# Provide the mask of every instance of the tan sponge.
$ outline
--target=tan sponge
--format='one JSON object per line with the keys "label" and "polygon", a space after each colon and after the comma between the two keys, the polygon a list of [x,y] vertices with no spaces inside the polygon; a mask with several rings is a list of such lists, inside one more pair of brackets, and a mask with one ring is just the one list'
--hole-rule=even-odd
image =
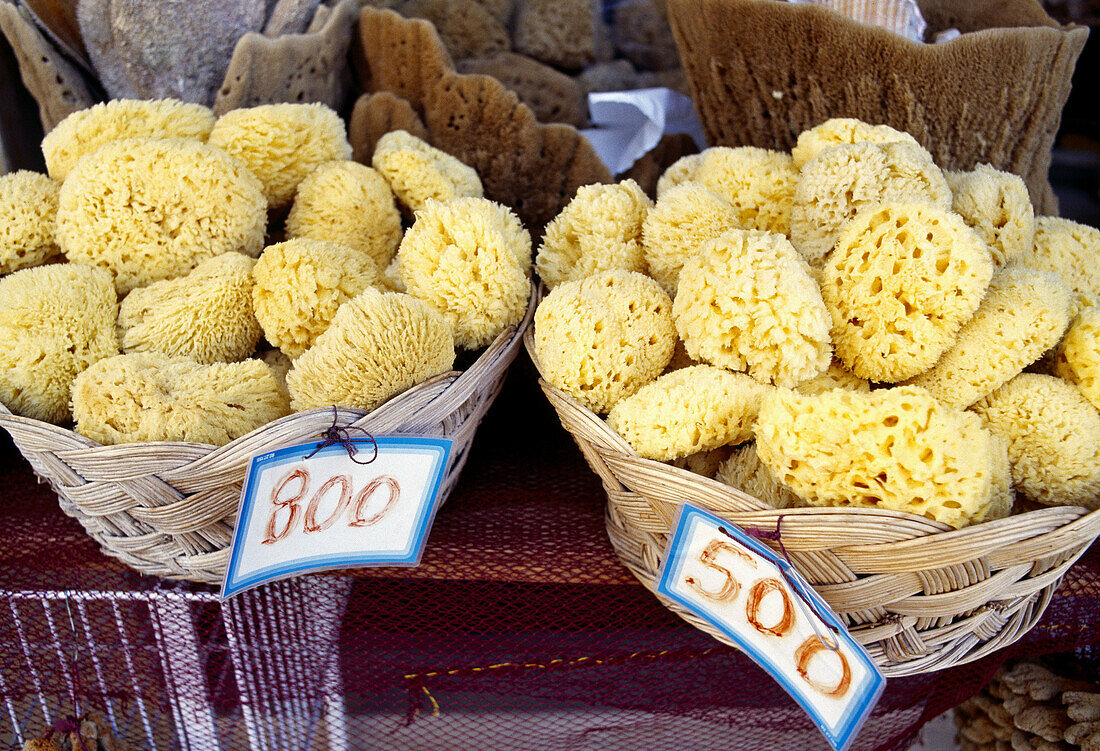
{"label": "tan sponge", "polygon": [[22,170],[0,176],[0,274],[7,274],[20,269],[40,265],[56,258],[60,255],[55,232],[57,211],[59,202],[60,183],[42,174]]}

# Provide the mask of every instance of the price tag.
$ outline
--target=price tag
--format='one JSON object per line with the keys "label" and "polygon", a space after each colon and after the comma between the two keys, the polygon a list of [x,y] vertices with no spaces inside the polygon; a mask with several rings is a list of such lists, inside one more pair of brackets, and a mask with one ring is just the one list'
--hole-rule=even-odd
{"label": "price tag", "polygon": [[886,680],[864,650],[850,636],[837,616],[787,562],[731,523],[687,503],[680,508],[661,573],[657,591],[712,624],[766,670],[811,716],[834,750],[846,749],[881,696]]}
{"label": "price tag", "polygon": [[246,475],[236,527],[222,590],[222,599],[267,582],[312,571],[371,566],[418,566],[435,511],[452,444],[451,439],[404,436],[376,437],[377,454],[371,462],[363,463],[372,453],[370,440],[355,440],[359,451],[354,460],[344,446],[310,443],[283,448],[253,457]]}

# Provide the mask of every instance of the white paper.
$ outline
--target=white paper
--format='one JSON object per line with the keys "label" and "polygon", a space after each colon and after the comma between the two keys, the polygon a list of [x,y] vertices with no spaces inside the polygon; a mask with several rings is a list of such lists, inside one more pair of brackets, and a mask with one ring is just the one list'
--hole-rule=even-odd
{"label": "white paper", "polygon": [[637,90],[593,93],[587,98],[593,128],[582,130],[581,134],[589,140],[597,154],[614,175],[627,171],[638,159],[655,147],[663,135],[681,133],[689,135],[700,149],[706,148],[705,137],[691,98],[667,88],[650,88]]}

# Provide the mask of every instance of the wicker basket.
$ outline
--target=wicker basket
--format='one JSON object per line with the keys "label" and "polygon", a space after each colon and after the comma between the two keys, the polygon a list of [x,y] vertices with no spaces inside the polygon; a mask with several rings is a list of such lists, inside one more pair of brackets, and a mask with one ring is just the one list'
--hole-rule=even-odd
{"label": "wicker basket", "polygon": [[[830,604],[888,677],[927,672],[974,660],[1017,640],[1035,625],[1049,603],[1062,575],[1100,533],[1100,513],[1077,507],[1050,507],[958,530],[913,514],[873,509],[802,508],[777,510],[738,490],[696,474],[641,457],[598,416],[561,391],[541,380],[542,389],[607,491],[606,529],[622,562],[649,589],[655,592],[670,527],[679,504],[688,501],[738,524],[774,531],[781,517],[781,538],[794,566]],[[662,596],[661,602],[693,625],[729,644],[720,633]],[[538,368],[532,328],[525,337],[526,348]]]}
{"label": "wicker basket", "polygon": [[[102,446],[68,429],[13,414],[0,405],[0,427],[7,430],[38,476],[49,483],[58,496],[62,510],[79,521],[105,552],[143,573],[220,584],[226,566],[245,470],[251,457],[270,448],[313,440],[333,424],[333,409],[320,408],[293,414],[268,424],[221,447],[193,443],[153,442]],[[517,354],[519,342],[532,317],[536,301],[533,293],[523,323],[502,333],[466,371],[446,373],[410,389],[369,413],[353,409],[338,409],[337,423],[364,428],[373,434],[399,433],[449,437],[455,441],[441,491],[444,500],[456,484],[480,421],[500,391],[508,367]]]}

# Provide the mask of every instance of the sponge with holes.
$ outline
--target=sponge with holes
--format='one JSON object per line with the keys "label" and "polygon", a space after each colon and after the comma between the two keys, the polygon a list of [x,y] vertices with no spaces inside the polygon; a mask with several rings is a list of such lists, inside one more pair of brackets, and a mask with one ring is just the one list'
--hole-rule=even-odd
{"label": "sponge with holes", "polygon": [[461,198],[445,203],[429,200],[402,241],[399,252],[404,284],[408,293],[422,300],[443,315],[451,329],[457,346],[464,349],[475,349],[488,345],[502,332],[523,319],[530,293],[531,239],[518,218],[506,207],[483,198]]}
{"label": "sponge with holes", "polygon": [[832,317],[832,333],[837,356],[856,376],[874,381],[898,382],[928,369],[953,343],[960,328],[976,312],[994,271],[988,248],[959,216],[925,203],[883,204],[863,212],[845,227],[823,272],[822,295]]}
{"label": "sponge with holes", "polygon": [[655,281],[639,273],[615,270],[559,285],[540,302],[535,317],[535,349],[542,375],[550,384],[567,393],[592,411],[603,414],[661,374],[671,359],[677,338],[672,318],[672,302]]}
{"label": "sponge with holes", "polygon": [[845,225],[862,210],[881,203],[925,201],[945,210],[951,210],[952,195],[945,178],[928,153],[918,146],[908,142],[863,143],[830,147],[803,166],[796,189],[791,216],[791,241],[813,267],[823,266]]}
{"label": "sponge with holes", "polygon": [[615,269],[644,272],[646,268],[642,239],[642,227],[652,203],[635,181],[629,179],[614,185],[594,184],[580,187],[575,196],[547,226],[536,259],[536,267],[543,282],[550,288],[567,281],[580,280],[598,273]]}
{"label": "sponge with holes", "polygon": [[759,382],[790,387],[824,372],[832,359],[828,313],[807,265],[783,235],[734,229],[703,245],[682,269],[673,309],[676,327],[690,356],[729,370],[746,371]]}
{"label": "sponge with holes", "polygon": [[1100,308],[1094,306],[1085,308],[1076,316],[1058,347],[1054,357],[1054,368],[1057,375],[1074,384],[1095,408],[1100,409]]}
{"label": "sponge with holes", "polygon": [[759,460],[755,444],[750,442],[736,447],[731,454],[720,466],[714,479],[749,494],[772,508],[780,509],[807,506],[805,502],[777,480],[768,467]]}
{"label": "sponge with holes", "polygon": [[428,200],[448,201],[460,197],[483,197],[483,185],[475,170],[452,156],[403,130],[396,130],[386,134],[377,141],[371,164],[387,181],[399,200],[413,212],[424,207]]}
{"label": "sponge with holes", "polygon": [[37,266],[57,258],[60,254],[55,235],[56,218],[59,200],[60,184],[45,175],[23,170],[0,176],[0,274],[7,274],[20,269]]}
{"label": "sponge with holes", "polygon": [[799,174],[789,154],[754,147],[713,147],[705,150],[693,179],[705,185],[729,202],[737,210],[739,227],[789,235],[792,205]]}
{"label": "sponge with holes", "polygon": [[289,413],[289,406],[285,395],[267,364],[260,360],[250,359],[235,363],[199,364],[187,358],[174,358],[155,353],[135,353],[116,356],[99,361],[80,374],[73,383],[72,404],[76,431],[102,444],[154,441],[183,441],[221,446]]}
{"label": "sponge with holes", "polygon": [[920,146],[915,138],[909,134],[886,125],[874,125],[852,118],[833,118],[819,125],[804,131],[798,136],[797,142],[791,153],[796,168],[800,169],[825,150],[834,146],[861,143],[883,143],[904,141],[916,146]]}
{"label": "sponge with holes", "polygon": [[703,158],[702,152],[681,157],[667,168],[658,180],[656,191],[658,200],[669,190],[685,183],[695,181],[699,169]]}
{"label": "sponge with holes", "polygon": [[942,402],[961,408],[966,408],[1007,382],[1058,342],[1069,323],[1070,293],[1056,276],[1019,266],[1011,266],[994,275],[986,295],[973,316],[959,331],[955,343],[940,358],[932,368],[911,379],[910,383],[927,389]]}
{"label": "sponge with holes", "polygon": [[815,395],[837,388],[866,393],[870,391],[870,383],[865,379],[860,378],[852,373],[841,363],[834,359],[829,365],[827,370],[819,375],[797,385],[794,389],[803,395]]}
{"label": "sponge with holes", "polygon": [[1057,217],[1042,216],[1037,218],[1034,245],[1019,258],[1019,263],[1032,268],[1058,274],[1077,296],[1100,295],[1100,264],[1095,263],[1100,254],[1100,229]]}
{"label": "sponge with holes", "polygon": [[696,365],[663,375],[615,405],[607,416],[607,424],[626,440],[641,457],[650,459],[668,461],[750,439],[760,402],[768,389],[744,374],[733,373],[707,365]]}
{"label": "sponge with holes", "polygon": [[986,164],[979,164],[974,170],[967,172],[946,172],[945,176],[953,194],[953,210],[964,218],[990,248],[995,266],[1003,267],[1013,262],[1033,247],[1035,228],[1034,210],[1025,184],[1019,176],[997,170]]}
{"label": "sponge with holes", "polygon": [[1001,500],[1003,470],[996,462],[1005,460],[993,437],[976,415],[944,406],[923,389],[905,386],[862,393],[837,389],[810,397],[779,389],[766,396],[756,423],[756,452],[775,477],[810,505],[879,508],[916,513],[957,528],[986,516],[990,504]]}
{"label": "sponge with holes", "polygon": [[1048,505],[1081,505],[1091,509],[1100,507],[1100,413],[1072,384],[1055,377],[1032,373],[1022,373],[972,407],[986,421],[990,429],[1007,440],[1013,480],[1018,490],[1031,500]]}

